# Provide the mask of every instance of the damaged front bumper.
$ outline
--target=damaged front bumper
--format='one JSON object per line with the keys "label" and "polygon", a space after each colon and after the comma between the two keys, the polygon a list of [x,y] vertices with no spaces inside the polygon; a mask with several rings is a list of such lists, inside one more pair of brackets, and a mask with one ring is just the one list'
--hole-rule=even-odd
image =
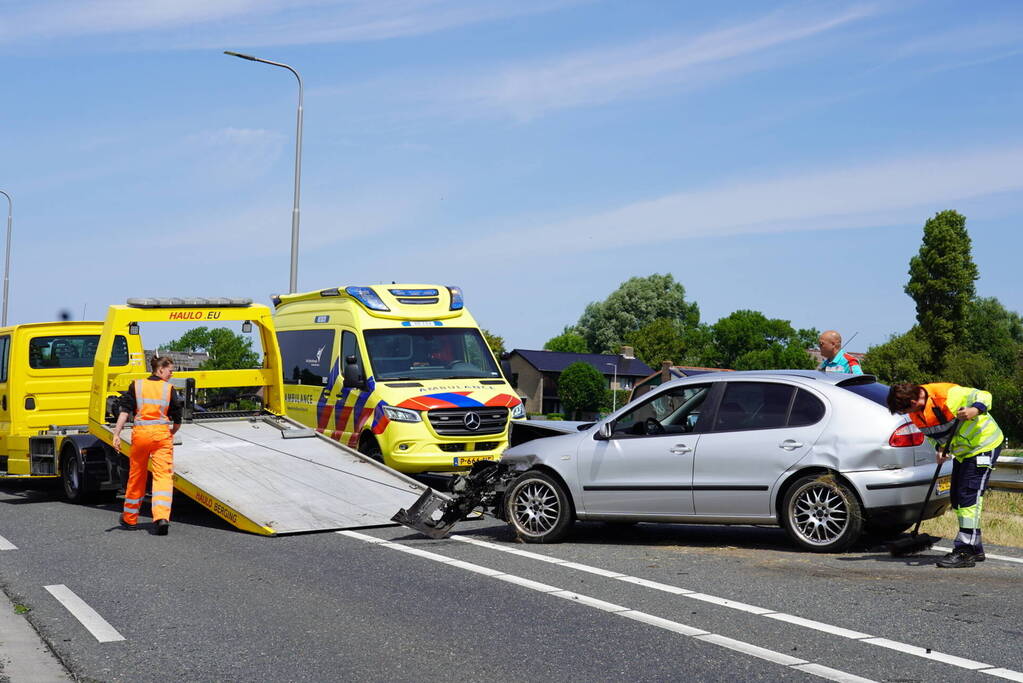
{"label": "damaged front bumper", "polygon": [[509,484],[517,475],[508,465],[492,461],[482,461],[474,464],[467,474],[456,477],[452,482],[450,493],[441,493],[429,488],[409,509],[402,508],[392,517],[393,521],[435,539],[444,537],[454,525],[478,508],[501,517],[501,502]]}

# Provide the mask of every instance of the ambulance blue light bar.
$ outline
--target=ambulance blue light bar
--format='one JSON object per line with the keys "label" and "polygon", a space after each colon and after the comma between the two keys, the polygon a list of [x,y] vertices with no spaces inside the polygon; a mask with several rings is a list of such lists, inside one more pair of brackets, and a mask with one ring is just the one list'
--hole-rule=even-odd
{"label": "ambulance blue light bar", "polygon": [[438,290],[434,289],[389,289],[389,292],[396,297],[436,297],[438,294]]}
{"label": "ambulance blue light bar", "polygon": [[382,311],[389,311],[389,309],[372,288],[368,287],[349,286],[344,290],[351,296],[367,308],[371,310]]}
{"label": "ambulance blue light bar", "polygon": [[450,310],[460,310],[464,308],[464,301],[462,291],[460,287],[452,286],[447,287],[450,293],[451,299]]}

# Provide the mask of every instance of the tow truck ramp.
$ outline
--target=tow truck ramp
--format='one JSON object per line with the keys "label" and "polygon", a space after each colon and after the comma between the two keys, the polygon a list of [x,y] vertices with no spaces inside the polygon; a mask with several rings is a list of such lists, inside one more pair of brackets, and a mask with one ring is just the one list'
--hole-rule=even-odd
{"label": "tow truck ramp", "polygon": [[[286,417],[267,414],[243,417],[205,417],[182,424],[174,439],[174,486],[178,490],[241,530],[263,535],[272,535],[390,525],[395,509],[411,506],[428,487]],[[122,439],[130,443],[129,428],[124,429]]]}

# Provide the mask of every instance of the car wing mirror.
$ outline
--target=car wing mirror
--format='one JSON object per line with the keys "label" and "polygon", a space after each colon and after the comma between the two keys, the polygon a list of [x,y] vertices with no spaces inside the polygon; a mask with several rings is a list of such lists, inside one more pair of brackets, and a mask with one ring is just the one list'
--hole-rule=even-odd
{"label": "car wing mirror", "polygon": [[345,367],[343,375],[343,386],[346,388],[363,388],[365,383],[363,378],[361,369],[353,354],[345,359]]}
{"label": "car wing mirror", "polygon": [[613,434],[614,422],[609,421],[600,425],[597,431],[594,435],[594,439],[599,440],[610,440]]}

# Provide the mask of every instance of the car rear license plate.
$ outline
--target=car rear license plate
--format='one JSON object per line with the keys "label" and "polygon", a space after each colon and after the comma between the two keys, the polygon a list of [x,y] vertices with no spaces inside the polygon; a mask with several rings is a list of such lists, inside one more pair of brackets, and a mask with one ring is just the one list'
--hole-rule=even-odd
{"label": "car rear license plate", "polygon": [[465,456],[459,457],[457,456],[453,458],[453,466],[468,466],[481,461],[489,461],[494,459],[493,456]]}
{"label": "car rear license plate", "polygon": [[949,492],[951,484],[951,476],[942,476],[937,480],[936,487],[936,493],[939,495]]}

